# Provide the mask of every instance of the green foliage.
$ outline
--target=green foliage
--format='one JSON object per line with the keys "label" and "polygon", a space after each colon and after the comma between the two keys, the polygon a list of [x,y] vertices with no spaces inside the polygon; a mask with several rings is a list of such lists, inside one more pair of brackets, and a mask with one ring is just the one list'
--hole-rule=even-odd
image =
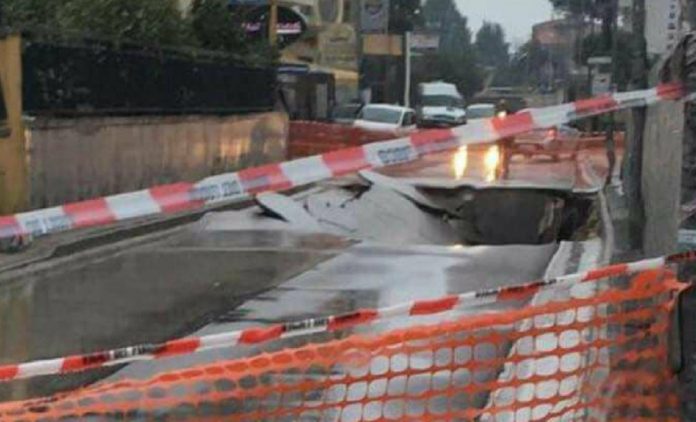
{"label": "green foliage", "polygon": [[179,9],[177,0],[0,0],[0,25],[14,29],[36,31],[72,38],[93,38],[109,40],[118,43],[126,42],[154,46],[183,47],[197,47],[229,53],[254,64],[268,64],[278,59],[278,51],[262,41],[252,42],[246,39],[238,19],[228,8],[227,0],[194,0],[189,14],[185,18]]}
{"label": "green foliage", "polygon": [[459,55],[449,55],[435,54],[428,58],[429,67],[428,78],[421,78],[421,82],[437,80],[442,80],[456,85],[458,89],[466,98],[470,98],[482,88],[483,75],[481,70],[477,65],[475,57],[471,52]]}
{"label": "green foliage", "polygon": [[532,39],[519,48],[515,55],[511,59],[508,69],[508,76],[512,79],[511,85],[524,85],[537,86],[542,81],[541,68],[552,59],[549,51],[541,46],[538,42]]}
{"label": "green foliage", "polygon": [[390,2],[390,11],[389,30],[393,33],[401,33],[412,30],[416,27],[421,25],[422,21],[420,0],[399,0]]}
{"label": "green foliage", "polygon": [[[613,56],[615,61],[613,79],[620,90],[625,90],[630,82],[632,70],[631,68],[632,64],[634,47],[634,36],[630,33],[619,31],[616,35],[615,42],[616,44]],[[594,56],[612,56],[612,48],[607,48],[605,41],[601,34],[588,35],[582,42],[581,57],[582,62],[586,63],[588,58]]]}
{"label": "green foliage", "polygon": [[58,33],[68,36],[103,38],[119,42],[126,41],[147,44],[168,44],[173,45],[185,43],[188,38],[188,29],[185,21],[178,9],[176,0],[1,0],[0,5],[0,16],[2,20],[2,26],[16,29]]}
{"label": "green foliage", "polygon": [[471,44],[471,32],[468,27],[466,18],[462,16],[452,0],[427,0],[424,7],[423,12],[426,27],[430,30],[440,33],[440,49],[444,52],[450,52],[456,49],[458,45],[462,48],[470,48]]}
{"label": "green foliage", "polygon": [[579,16],[583,15],[586,16],[596,16],[598,11],[608,0],[549,0],[552,5],[556,10],[568,13],[569,14]]}
{"label": "green foliage", "polygon": [[471,32],[467,25],[467,19],[462,16],[452,0],[427,0],[423,8],[423,16],[425,25],[427,29],[440,35],[440,47],[438,53],[430,53],[420,59],[426,65],[418,68],[413,78],[418,82],[423,82],[435,80],[444,80],[455,84],[463,95],[469,97],[480,90],[482,86],[483,74],[478,62],[476,53],[471,41],[472,37]]}
{"label": "green foliage", "polygon": [[191,26],[194,34],[200,46],[207,49],[240,52],[245,49],[245,37],[240,24],[236,17],[229,11],[226,0],[193,0],[191,12]]}
{"label": "green foliage", "polygon": [[476,49],[482,65],[493,67],[502,67],[507,66],[509,59],[509,44],[505,42],[505,32],[500,24],[488,22],[484,22],[483,26],[479,30],[476,35]]}
{"label": "green foliage", "polygon": [[2,26],[12,26],[18,28],[29,28],[46,27],[50,25],[55,19],[57,11],[62,4],[61,0],[0,0],[0,14]]}
{"label": "green foliage", "polygon": [[57,21],[60,28],[67,32],[72,32],[119,41],[131,41],[146,44],[168,44],[173,45],[185,43],[188,37],[186,24],[177,7],[176,0],[67,0],[57,11]]}
{"label": "green foliage", "polygon": [[270,64],[278,59],[279,53],[277,49],[269,45],[265,40],[255,41],[247,39],[242,29],[241,20],[234,12],[229,9],[227,0],[193,0],[190,16],[191,29],[197,46],[211,50],[223,51],[235,55],[244,57],[249,63],[263,65]]}

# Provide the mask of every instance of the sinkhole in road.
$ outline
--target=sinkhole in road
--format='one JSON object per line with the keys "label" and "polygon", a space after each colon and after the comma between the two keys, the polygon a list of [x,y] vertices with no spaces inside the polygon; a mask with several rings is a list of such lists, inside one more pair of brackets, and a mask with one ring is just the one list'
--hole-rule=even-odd
{"label": "sinkhole in road", "polygon": [[[409,192],[377,184],[358,183],[339,186],[327,184],[290,197],[274,194],[258,197],[259,207],[212,213],[174,235],[96,259],[60,264],[46,272],[20,277],[0,293],[4,301],[3,316],[17,322],[15,329],[4,331],[0,339],[7,361],[22,361],[165,340],[222,326],[236,328],[399,303],[429,294],[439,296],[477,289],[499,287],[491,283],[520,283],[541,277],[558,240],[590,238],[597,231],[596,198],[557,191],[521,189],[421,189]],[[78,375],[38,379],[0,388],[0,396],[7,399],[50,394],[93,383],[105,377],[113,377],[115,368]],[[453,250],[419,249],[420,245],[445,246],[500,245],[493,248]],[[420,272],[431,284],[418,289],[403,288],[410,276],[412,286],[420,286]],[[291,300],[300,296],[312,299],[313,306],[299,305]],[[191,362],[174,360],[165,364],[175,368]]]}
{"label": "sinkhole in road", "polygon": [[[290,207],[314,221],[319,229],[361,240],[367,239],[384,243],[452,245],[505,245],[518,244],[537,245],[569,240],[580,241],[596,235],[599,229],[597,213],[597,196],[557,190],[501,188],[477,189],[462,187],[454,189],[436,188],[405,188],[376,185],[356,185],[341,189],[328,189],[300,198],[293,204],[275,202],[263,208],[267,214],[292,223]],[[306,225],[305,218],[299,223]]]}

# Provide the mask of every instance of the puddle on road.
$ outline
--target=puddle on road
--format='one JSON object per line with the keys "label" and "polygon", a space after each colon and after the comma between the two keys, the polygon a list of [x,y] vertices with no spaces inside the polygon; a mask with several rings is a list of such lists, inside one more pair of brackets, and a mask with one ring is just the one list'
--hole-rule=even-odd
{"label": "puddle on road", "polygon": [[[187,334],[256,295],[310,268],[336,253],[349,244],[333,236],[312,236],[311,240],[302,235],[245,232],[241,237],[231,232],[208,237],[202,233],[196,233],[137,248],[103,259],[16,279],[11,284],[0,287],[0,320],[8,325],[0,334],[0,349],[4,362],[17,362],[161,341]],[[80,384],[94,376],[85,377],[79,376],[55,377],[0,386],[0,395],[5,398],[49,393],[68,385]],[[246,251],[244,245],[254,245],[256,240],[269,246],[282,237],[284,248]],[[292,245],[303,245],[296,251]],[[194,245],[206,245],[197,250]]]}

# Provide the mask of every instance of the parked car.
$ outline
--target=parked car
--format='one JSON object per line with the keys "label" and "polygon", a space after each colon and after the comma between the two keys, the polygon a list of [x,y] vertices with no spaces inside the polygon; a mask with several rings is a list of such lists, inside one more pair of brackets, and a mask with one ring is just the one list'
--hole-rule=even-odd
{"label": "parked car", "polygon": [[538,129],[516,136],[514,141],[512,154],[517,156],[521,154],[530,159],[533,155],[545,155],[550,157],[555,161],[559,160],[563,154],[574,160],[577,156],[581,134],[578,130],[566,125],[561,125],[555,127]]}
{"label": "parked car", "polygon": [[455,85],[443,82],[431,82],[419,84],[419,119],[418,123],[420,127],[450,127],[466,124],[467,118],[464,99],[457,89]]}
{"label": "parked car", "polygon": [[480,103],[469,105],[466,110],[467,120],[471,121],[472,120],[480,119],[491,118],[495,117],[496,113],[496,108],[494,104]]}
{"label": "parked car", "polygon": [[401,132],[409,132],[416,129],[416,115],[413,109],[397,105],[381,104],[370,104],[363,107],[358,116],[358,119],[354,122],[354,126],[369,130]]}
{"label": "parked car", "polygon": [[331,117],[331,121],[334,123],[352,125],[358,117],[359,114],[363,107],[363,104],[358,102],[352,102],[348,103],[338,104],[332,109]]}

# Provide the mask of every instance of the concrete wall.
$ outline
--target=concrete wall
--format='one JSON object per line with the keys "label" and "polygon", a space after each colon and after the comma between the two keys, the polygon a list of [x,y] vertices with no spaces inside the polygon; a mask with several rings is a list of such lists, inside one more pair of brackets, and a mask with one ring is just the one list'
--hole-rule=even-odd
{"label": "concrete wall", "polygon": [[644,144],[642,189],[645,211],[644,251],[647,256],[657,256],[676,252],[680,208],[682,158],[684,130],[684,102],[665,102],[649,107],[647,115]]}
{"label": "concrete wall", "polygon": [[288,126],[286,115],[279,113],[265,113],[246,116],[105,117],[65,119],[40,118],[27,123],[26,137],[29,187],[27,204],[29,208],[46,207],[67,202],[135,190],[155,185],[183,181],[194,181],[210,175],[282,160],[286,157]]}

